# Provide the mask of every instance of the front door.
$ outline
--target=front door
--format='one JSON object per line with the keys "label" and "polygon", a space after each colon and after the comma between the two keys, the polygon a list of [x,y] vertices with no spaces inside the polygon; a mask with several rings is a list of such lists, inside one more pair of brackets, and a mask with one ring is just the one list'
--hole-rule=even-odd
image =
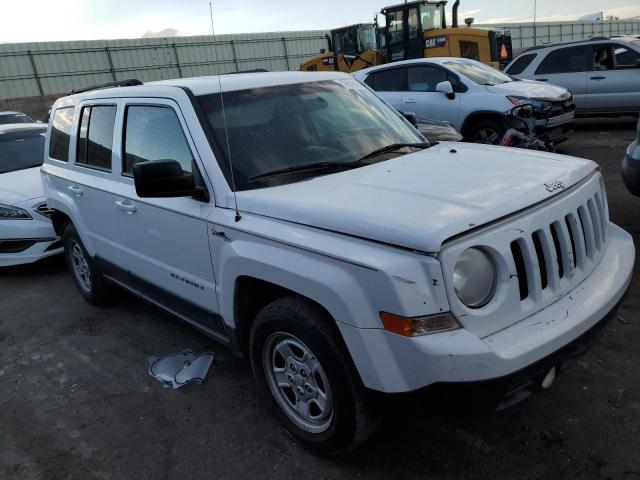
{"label": "front door", "polygon": [[[110,207],[114,218],[114,234],[119,253],[113,260],[115,278],[130,285],[163,306],[218,333],[220,329],[214,272],[210,255],[206,219],[214,208],[213,199],[209,202],[190,197],[166,198],[141,198],[137,196],[132,174],[133,165],[139,162],[168,159],[179,161],[185,172],[193,173],[196,178],[201,178],[202,164],[177,105],[169,100],[155,100],[146,102],[138,100],[124,103],[119,158],[120,175]],[[212,197],[211,187],[202,180],[202,184]]]}
{"label": "front door", "polygon": [[587,73],[590,63],[590,57],[591,47],[582,45],[579,46],[559,48],[548,53],[535,72],[534,80],[542,81],[561,86],[570,90],[573,94],[576,107],[579,111],[585,111],[587,108],[587,93],[586,89],[587,81]]}
{"label": "front door", "polygon": [[587,86],[588,110],[592,112],[601,112],[605,113],[618,112],[637,112],[640,108],[640,69],[636,63],[640,58],[640,54],[622,45],[616,44],[598,44],[593,46],[593,63],[588,73]]}
{"label": "front door", "polygon": [[459,113],[460,93],[451,99],[445,94],[436,91],[437,83],[450,80],[448,73],[442,69],[430,66],[410,66],[407,70],[407,86],[402,96],[402,112],[413,112],[420,117],[432,119],[448,121],[459,129]]}

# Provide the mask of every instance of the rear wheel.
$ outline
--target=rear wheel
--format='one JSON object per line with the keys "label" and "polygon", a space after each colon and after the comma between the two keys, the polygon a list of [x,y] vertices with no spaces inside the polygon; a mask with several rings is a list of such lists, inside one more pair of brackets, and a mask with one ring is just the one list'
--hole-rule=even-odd
{"label": "rear wheel", "polygon": [[68,224],[65,228],[63,235],[65,257],[68,268],[77,287],[83,297],[90,303],[96,305],[104,305],[108,299],[109,287],[100,271],[92,259],[87,252],[75,228],[72,224]]}
{"label": "rear wheel", "polygon": [[507,129],[503,123],[496,120],[487,119],[485,120],[481,120],[473,124],[466,135],[466,140],[474,143],[479,143],[496,145],[500,145],[502,139]]}
{"label": "rear wheel", "polygon": [[259,312],[252,329],[250,348],[252,367],[256,378],[264,393],[270,397],[277,417],[293,438],[316,452],[326,454],[339,454],[351,450],[368,438],[378,424],[370,408],[366,393],[332,319],[318,306],[300,297],[290,296],[274,301]]}

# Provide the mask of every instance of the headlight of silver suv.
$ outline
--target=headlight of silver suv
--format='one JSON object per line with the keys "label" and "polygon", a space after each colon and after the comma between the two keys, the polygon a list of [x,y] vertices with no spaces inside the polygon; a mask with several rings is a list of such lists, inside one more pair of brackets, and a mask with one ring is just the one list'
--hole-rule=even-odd
{"label": "headlight of silver suv", "polygon": [[33,218],[30,215],[26,210],[16,207],[0,204],[0,220],[29,220]]}
{"label": "headlight of silver suv", "polygon": [[476,247],[472,247],[465,250],[460,256],[454,268],[453,275],[453,284],[455,292],[460,301],[466,306],[470,308],[480,308],[486,305],[493,297],[495,292],[497,280],[497,271],[496,266],[492,259],[486,252]]}

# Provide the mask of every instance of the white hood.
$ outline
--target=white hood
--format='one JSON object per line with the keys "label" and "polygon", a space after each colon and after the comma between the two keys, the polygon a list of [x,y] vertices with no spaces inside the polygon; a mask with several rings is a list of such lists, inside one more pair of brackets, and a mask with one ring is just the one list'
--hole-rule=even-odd
{"label": "white hood", "polygon": [[0,174],[0,203],[8,205],[15,205],[17,203],[44,196],[44,190],[41,182],[40,167],[32,168],[5,173]]}
{"label": "white hood", "polygon": [[490,92],[508,95],[520,96],[547,101],[563,101],[569,98],[571,94],[566,88],[555,85],[542,82],[527,80],[520,80],[487,87]]}
{"label": "white hood", "polygon": [[543,184],[559,179],[568,188],[584,178],[598,166],[594,162],[566,156],[519,149],[481,145],[443,142],[431,148],[368,166],[282,186],[237,192],[239,210],[427,252],[437,252],[445,240],[462,232],[505,216],[548,198],[558,192],[550,193]]}

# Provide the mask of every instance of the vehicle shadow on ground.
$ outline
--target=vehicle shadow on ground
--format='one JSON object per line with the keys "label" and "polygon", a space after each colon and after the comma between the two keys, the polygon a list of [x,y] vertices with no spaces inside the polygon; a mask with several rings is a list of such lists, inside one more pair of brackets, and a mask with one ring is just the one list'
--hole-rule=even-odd
{"label": "vehicle shadow on ground", "polygon": [[600,131],[621,130],[629,130],[634,131],[638,121],[637,117],[626,116],[624,117],[613,117],[591,118],[578,118],[569,124],[570,128],[576,131],[587,131],[596,130]]}

